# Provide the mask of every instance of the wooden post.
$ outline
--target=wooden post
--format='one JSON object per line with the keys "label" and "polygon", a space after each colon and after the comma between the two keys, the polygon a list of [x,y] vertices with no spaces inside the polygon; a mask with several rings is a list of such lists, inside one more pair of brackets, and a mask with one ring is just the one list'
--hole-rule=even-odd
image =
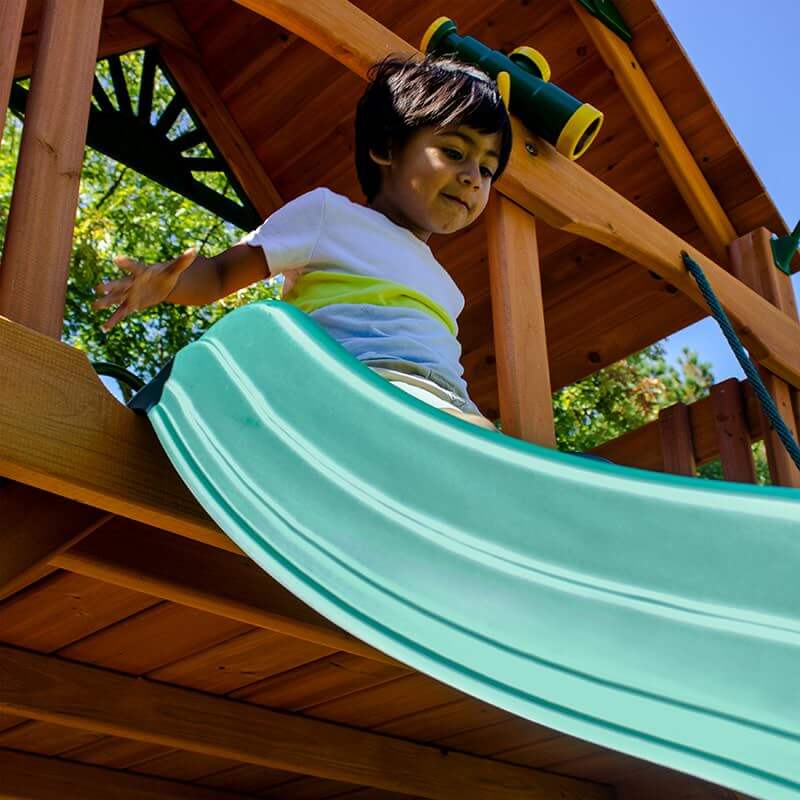
{"label": "wooden post", "polygon": [[13,81],[17,55],[22,34],[22,28],[27,0],[4,0],[0,5],[0,141],[2,141],[3,131],[11,85]]}
{"label": "wooden post", "polygon": [[535,219],[530,213],[496,192],[492,192],[488,208],[487,224],[492,311],[501,417],[504,433],[551,448],[556,446],[543,308]]}
{"label": "wooden post", "polygon": [[[731,243],[731,272],[742,282],[762,296],[792,319],[797,321],[798,313],[790,278],[778,270],[774,263],[770,243],[771,233],[764,228],[759,228]],[[764,414],[760,409],[761,422],[772,481],[775,485],[800,487],[800,472]],[[797,415],[800,410],[796,391],[783,380],[760,366],[760,374],[766,387],[796,441],[798,437]]]}
{"label": "wooden post", "polygon": [[42,24],[23,131],[0,276],[0,313],[54,338],[61,335],[70,254],[103,5],[103,0],[46,0],[42,12]]}
{"label": "wooden post", "polygon": [[711,392],[720,458],[724,478],[728,481],[748,483],[756,483],[756,474],[752,454],[750,435],[745,414],[745,407],[740,384],[737,379],[733,378],[711,386]]}
{"label": "wooden post", "polygon": [[672,406],[660,411],[659,420],[664,468],[665,472],[695,477],[696,465],[691,425],[688,406],[683,403],[677,403]]}

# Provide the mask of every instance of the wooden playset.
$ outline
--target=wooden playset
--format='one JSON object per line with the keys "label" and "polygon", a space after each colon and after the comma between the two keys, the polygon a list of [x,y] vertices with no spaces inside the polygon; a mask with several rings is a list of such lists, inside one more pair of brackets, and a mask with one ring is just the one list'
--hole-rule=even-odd
{"label": "wooden playset", "polygon": [[[0,107],[24,108],[24,129],[0,272],[0,796],[14,798],[401,798],[736,798],[742,793],[528,720],[445,684],[360,640],[308,606],[252,562],[200,506],[174,470],[147,420],[119,403],[102,384],[83,353],[60,342],[83,146],[110,147],[111,116],[142,125],[142,153],[109,152],[244,228],[317,185],[360,199],[352,155],[353,113],[369,66],[391,52],[412,54],[435,18],[454,17],[460,33],[506,54],[529,43],[546,56],[553,84],[602,112],[565,150],[536,135],[515,117],[512,159],[478,225],[430,244],[467,298],[458,326],[466,378],[475,402],[511,436],[553,449],[552,393],[709,315],[708,306],[680,253],[701,266],[796,441],[800,419],[800,324],[789,275],[794,252],[787,228],[652,0],[471,0],[416,3],[399,0],[5,0],[0,7]],[[751,443],[764,439],[773,485],[800,488],[800,473],[745,380],[715,384],[708,399],[664,410],[659,420],[595,450],[617,464],[686,477],[718,457],[727,481],[755,484]],[[240,193],[241,205],[204,191],[189,177],[199,161],[170,164],[151,156],[184,108],[196,122],[173,155],[207,140]],[[176,88],[175,101],[150,125],[153,72],[158,66]],[[118,56],[145,49],[142,85],[126,87]],[[114,82],[114,103],[94,78],[97,61],[107,59]],[[772,235],[784,238],[781,270],[776,265]],[[14,82],[31,76],[29,91]]]}

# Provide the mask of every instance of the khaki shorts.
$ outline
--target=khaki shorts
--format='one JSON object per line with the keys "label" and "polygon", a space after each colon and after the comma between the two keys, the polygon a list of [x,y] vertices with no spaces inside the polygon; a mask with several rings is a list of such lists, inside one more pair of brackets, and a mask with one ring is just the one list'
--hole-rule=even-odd
{"label": "khaki shorts", "polygon": [[467,404],[462,398],[431,380],[421,376],[381,367],[370,367],[374,372],[390,382],[398,388],[437,409],[448,410],[466,414],[475,414],[490,422],[487,418],[480,414],[471,404]]}

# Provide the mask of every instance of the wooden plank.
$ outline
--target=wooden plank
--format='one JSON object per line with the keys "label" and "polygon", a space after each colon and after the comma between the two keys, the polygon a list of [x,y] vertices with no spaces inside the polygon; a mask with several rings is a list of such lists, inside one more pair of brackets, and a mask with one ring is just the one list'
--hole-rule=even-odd
{"label": "wooden plank", "polygon": [[3,798],[26,800],[45,798],[57,798],[61,800],[106,800],[110,797],[120,800],[230,800],[241,799],[241,795],[194,785],[184,785],[174,782],[33,755],[0,750],[0,771],[3,777],[1,793]]}
{"label": "wooden plank", "polygon": [[59,650],[59,656],[73,660],[136,675],[146,674],[166,664],[174,662],[250,631],[250,627],[225,618],[167,602],[162,602]]}
{"label": "wooden plank", "polygon": [[193,37],[187,32],[172,3],[165,2],[132,9],[124,16],[129,20],[155,37],[161,42],[182,53],[187,57],[193,59],[199,59],[199,53]]}
{"label": "wooden plank", "polygon": [[252,631],[152,671],[148,676],[156,680],[214,694],[229,694],[261,680],[268,676],[277,675],[330,654],[332,650],[269,631]]}
{"label": "wooden plank", "polygon": [[[5,0],[0,6],[0,120],[5,121],[12,82],[21,38],[27,0]],[[2,140],[3,130],[0,126],[0,143]]]}
{"label": "wooden plank", "polygon": [[682,403],[677,403],[659,412],[659,424],[664,465],[664,471],[669,473],[690,476],[696,476],[696,465],[692,435],[692,429],[689,414],[689,407]]}
{"label": "wooden plank", "polygon": [[42,575],[51,557],[69,548],[110,519],[110,515],[99,511],[21,484],[10,483],[0,488],[0,518],[4,523],[0,533],[0,599],[12,594]]}
{"label": "wooden plank", "polygon": [[294,711],[300,711],[391,680],[411,672],[408,668],[367,659],[346,653],[337,653],[252,684],[229,694],[233,698],[245,700],[251,703]]}
{"label": "wooden plank", "polygon": [[[783,315],[693,247],[582,168],[557,154],[554,148],[532,136],[516,118],[512,119],[514,142],[508,168],[496,186],[498,190],[549,225],[580,235],[614,250],[662,276],[706,311],[705,303],[691,276],[686,272],[679,253],[685,249],[700,264],[750,352],[770,370],[795,386],[800,386],[800,325]],[[414,54],[414,48],[346,0],[237,0],[240,4],[276,22],[324,51],[363,77],[372,64],[391,52]],[[535,143],[535,155],[526,149],[527,142]]]}
{"label": "wooden plank", "polygon": [[612,798],[610,788],[456,753],[443,756],[439,749],[227,700],[10,648],[0,646],[0,669],[6,678],[0,686],[0,711],[15,713],[77,729],[122,736],[234,760],[434,798],[549,798],[555,795],[565,798]]}
{"label": "wooden plank", "polygon": [[526,211],[494,191],[489,202],[487,226],[490,280],[500,408],[503,431],[509,435],[552,448],[556,447],[550,380],[535,219]]}
{"label": "wooden plank", "polygon": [[[730,247],[732,272],[741,281],[762,296],[777,309],[785,319],[797,321],[797,310],[790,278],[775,267],[771,249],[769,230],[759,228],[733,242]],[[781,486],[800,487],[800,472],[763,411],[761,411],[762,428],[765,432],[764,440],[772,483]],[[794,439],[798,441],[798,424],[792,398],[793,389],[788,383],[762,366],[759,370],[763,382]]]}
{"label": "wooden plank", "polygon": [[44,5],[42,26],[27,106],[0,270],[0,313],[55,338],[61,335],[72,239],[88,120],[91,93],[104,0],[49,0]]}
{"label": "wooden plank", "polygon": [[102,384],[82,352],[0,317],[0,406],[0,475],[106,511],[176,532],[232,552],[240,552],[203,511],[170,464],[147,420],[121,405]]}
{"label": "wooden plank", "polygon": [[0,641],[42,652],[53,652],[156,604],[158,600],[146,595],[106,584],[73,574],[60,572],[52,575],[0,604]]}
{"label": "wooden plank", "polygon": [[656,151],[711,247],[713,256],[719,264],[727,264],[727,247],[736,237],[736,232],[728,217],[645,73],[628,45],[575,0],[569,0],[572,8],[588,32],[601,57],[613,74],[618,85],[651,141]]}
{"label": "wooden plank", "polygon": [[50,756],[57,756],[73,748],[87,745],[95,742],[100,738],[97,734],[59,725],[32,720],[28,720],[22,724],[0,734],[0,747],[30,752]]}
{"label": "wooden plank", "polygon": [[125,520],[116,519],[95,535],[51,560],[54,565],[113,585],[120,586],[253,626],[303,640],[309,650],[311,644],[336,650],[341,650],[388,663],[397,662],[345,632],[303,603],[248,558],[228,553]]}
{"label": "wooden plank", "polygon": [[[156,44],[159,40],[156,36],[138,26],[131,23],[122,17],[104,17],[101,25],[97,57],[101,59],[111,55],[121,54],[132,50],[136,50]],[[23,35],[14,71],[14,78],[18,79],[29,76],[32,72],[34,55],[38,40],[38,32]]]}
{"label": "wooden plank", "polygon": [[751,439],[748,427],[743,396],[739,381],[733,378],[711,386],[711,397],[716,425],[721,464],[724,478],[729,481],[755,484],[757,479],[751,446]]}
{"label": "wooden plank", "polygon": [[283,201],[256,155],[217,93],[202,67],[196,62],[177,50],[164,45],[160,50],[167,67],[180,86],[234,175],[260,215],[265,218],[283,205]]}

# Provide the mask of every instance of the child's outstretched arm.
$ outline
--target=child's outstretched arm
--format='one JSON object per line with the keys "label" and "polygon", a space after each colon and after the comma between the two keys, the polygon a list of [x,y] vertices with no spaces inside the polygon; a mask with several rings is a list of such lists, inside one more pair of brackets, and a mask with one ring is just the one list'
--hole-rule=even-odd
{"label": "child's outstretched arm", "polygon": [[242,243],[210,258],[198,255],[195,248],[189,249],[172,261],[147,265],[124,256],[115,256],[113,262],[130,274],[116,280],[107,281],[94,288],[98,299],[92,304],[95,310],[117,305],[116,310],[101,328],[106,331],[132,313],[158,304],[164,301],[186,305],[205,305],[269,276],[269,272],[263,250]]}

